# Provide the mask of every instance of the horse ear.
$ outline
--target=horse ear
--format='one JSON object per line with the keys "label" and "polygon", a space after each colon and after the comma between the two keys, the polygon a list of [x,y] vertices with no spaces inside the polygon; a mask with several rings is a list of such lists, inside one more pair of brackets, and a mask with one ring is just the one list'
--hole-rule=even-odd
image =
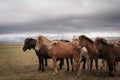
{"label": "horse ear", "polygon": [[58,42],[59,41],[53,41],[53,43],[55,46]]}
{"label": "horse ear", "polygon": [[40,40],[41,38],[40,34],[38,37],[37,35],[37,39]]}
{"label": "horse ear", "polygon": [[36,36],[37,40],[39,37],[40,36]]}
{"label": "horse ear", "polygon": [[106,41],[103,37],[102,39],[105,44],[107,41],[107,39]]}
{"label": "horse ear", "polygon": [[33,40],[33,38],[29,38],[29,41]]}

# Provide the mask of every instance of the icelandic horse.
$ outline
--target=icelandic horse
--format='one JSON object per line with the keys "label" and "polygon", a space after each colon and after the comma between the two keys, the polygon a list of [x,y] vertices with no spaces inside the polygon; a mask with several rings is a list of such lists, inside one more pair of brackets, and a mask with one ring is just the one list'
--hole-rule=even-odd
{"label": "icelandic horse", "polygon": [[53,74],[54,76],[57,72],[57,66],[56,59],[59,58],[68,58],[73,57],[74,61],[74,66],[76,66],[77,74],[78,76],[80,73],[80,60],[79,62],[80,56],[80,51],[78,47],[78,44],[77,44],[73,42],[65,43],[66,42],[57,41],[53,41],[46,38],[45,36],[40,35],[37,37],[36,48],[35,48],[38,52],[39,50],[42,46],[46,46],[45,47],[48,52],[49,56],[51,56],[51,57],[53,61],[54,70]]}
{"label": "icelandic horse", "polygon": [[106,40],[107,39],[101,38],[99,38],[99,37],[95,39],[95,45],[97,46],[96,49],[97,53],[99,53],[102,57],[103,58],[107,61],[108,66],[109,70],[109,76],[114,77],[114,68],[116,72],[116,62],[120,61],[120,48],[118,45],[117,47],[115,43],[111,43]]}
{"label": "icelandic horse", "polygon": [[[89,70],[90,61],[87,49],[84,47],[81,49],[81,54],[80,63],[83,62],[82,69],[85,70],[86,64],[87,62],[87,69]],[[72,41],[73,42],[75,42],[79,44],[79,40],[78,36],[73,36]]]}
{"label": "icelandic horse", "polygon": [[80,37],[79,35],[79,45],[80,49],[84,47],[87,49],[90,61],[90,69],[92,72],[93,59],[95,59],[95,64],[97,72],[98,70],[98,55],[95,50],[95,48],[94,41],[89,38],[86,36],[85,35],[81,35]]}
{"label": "icelandic horse", "polygon": [[[46,51],[45,47],[40,47],[42,48],[38,51],[35,50],[36,41],[38,40],[31,38],[26,38],[24,41],[23,51],[26,51],[28,48],[29,50],[33,49],[38,57],[39,62],[39,66],[38,70],[42,70],[44,73],[44,59],[45,61],[45,66],[47,66],[48,65],[47,60],[47,59],[51,59],[51,57],[49,56],[47,51]],[[57,57],[57,61],[60,60],[60,65],[59,63],[60,68],[61,70],[64,63],[64,59],[58,58]],[[69,67],[66,69],[69,70]],[[68,62],[67,64],[69,64]]]}

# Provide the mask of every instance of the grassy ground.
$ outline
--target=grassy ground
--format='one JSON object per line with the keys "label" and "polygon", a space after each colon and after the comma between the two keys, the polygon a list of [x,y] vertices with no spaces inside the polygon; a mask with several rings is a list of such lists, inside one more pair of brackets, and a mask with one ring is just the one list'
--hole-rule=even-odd
{"label": "grassy ground", "polygon": [[105,70],[101,72],[99,72],[99,75],[96,75],[96,71],[94,69],[93,72],[89,72],[87,69],[84,73],[83,71],[80,76],[77,76],[75,75],[71,72],[67,72],[66,69],[66,65],[64,65],[62,70],[58,70],[58,75],[57,73],[54,77],[52,74],[53,70],[52,61],[50,60],[48,60],[48,67],[45,67],[45,72],[42,72],[37,70],[38,68],[38,61],[37,57],[34,52],[33,50],[24,52],[22,50],[22,46],[23,48],[22,44],[17,44],[18,43],[14,44],[0,44],[0,80],[120,80],[120,63],[117,67],[117,72],[115,77],[113,78],[109,77],[108,74],[107,69],[103,69]]}

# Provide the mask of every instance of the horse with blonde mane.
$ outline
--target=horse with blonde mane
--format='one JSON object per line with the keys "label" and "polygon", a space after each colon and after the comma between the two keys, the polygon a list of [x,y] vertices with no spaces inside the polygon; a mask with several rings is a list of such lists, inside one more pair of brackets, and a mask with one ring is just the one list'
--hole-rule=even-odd
{"label": "horse with blonde mane", "polygon": [[[87,62],[87,69],[89,70],[90,61],[87,49],[84,47],[81,49],[81,54],[80,63],[82,63],[83,61],[82,69],[85,70],[86,64]],[[75,42],[79,44],[79,36],[75,36],[75,34],[72,39],[72,42]]]}
{"label": "horse with blonde mane", "polygon": [[54,76],[57,72],[57,66],[56,59],[59,58],[68,58],[73,57],[74,59],[74,66],[76,66],[77,74],[78,76],[80,73],[80,60],[79,62],[80,56],[80,51],[77,46],[78,46],[78,45],[72,42],[67,43],[59,41],[53,41],[46,38],[45,36],[40,35],[37,37],[36,50],[39,51],[39,49],[43,46],[45,46],[47,51],[48,51],[49,56],[51,56],[53,61],[54,70],[53,74]]}

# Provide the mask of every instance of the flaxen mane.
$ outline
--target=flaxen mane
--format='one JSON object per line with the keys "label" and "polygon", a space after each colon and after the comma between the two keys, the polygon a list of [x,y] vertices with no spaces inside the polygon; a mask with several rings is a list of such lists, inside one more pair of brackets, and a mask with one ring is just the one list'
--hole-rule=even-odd
{"label": "flaxen mane", "polygon": [[50,45],[58,42],[56,41],[48,40],[47,37],[40,35],[37,37],[37,40],[41,41],[41,43],[43,43],[45,45]]}

